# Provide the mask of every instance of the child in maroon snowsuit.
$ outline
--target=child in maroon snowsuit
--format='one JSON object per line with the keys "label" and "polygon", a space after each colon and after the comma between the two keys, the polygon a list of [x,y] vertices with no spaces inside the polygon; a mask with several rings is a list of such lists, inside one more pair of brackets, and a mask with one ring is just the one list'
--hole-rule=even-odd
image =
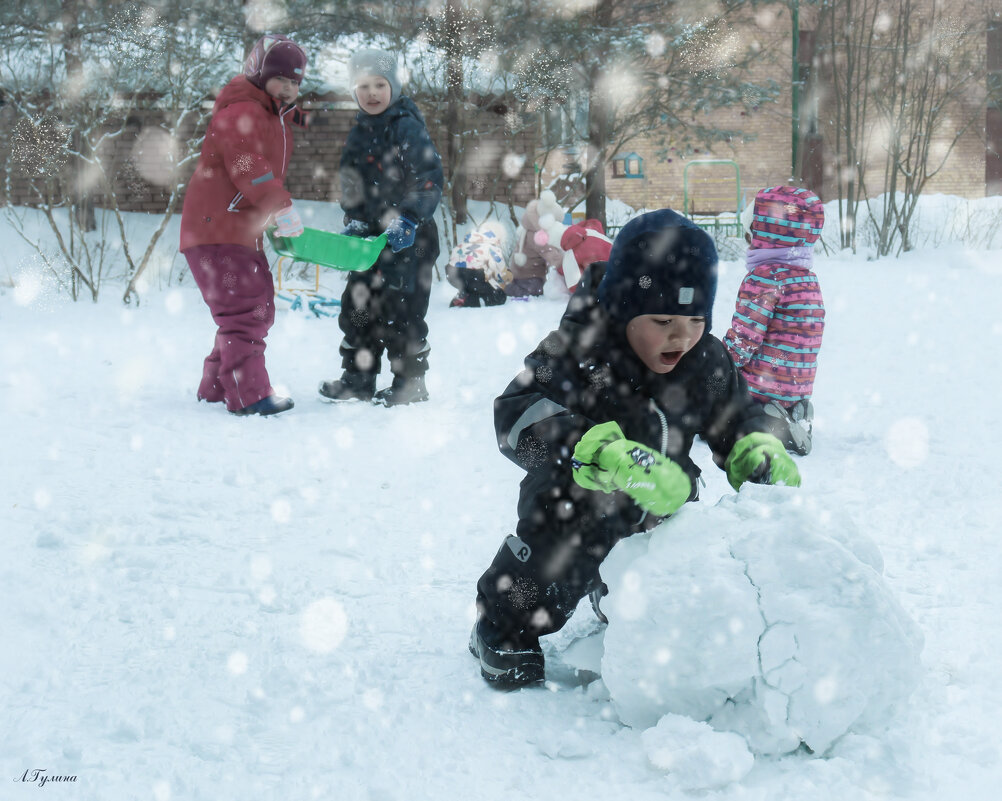
{"label": "child in maroon snowsuit", "polygon": [[292,408],[292,399],[275,396],[265,367],[264,340],[274,320],[274,283],[263,249],[262,234],[265,226],[274,220],[282,236],[296,236],[303,232],[302,223],[283,184],[293,149],[291,123],[304,124],[301,112],[294,105],[307,62],[303,49],[282,35],[263,36],[248,55],[244,73],[233,78],[217,96],[197,167],[186,192],[181,224],[180,247],[218,327],[213,349],[204,362],[197,398],[209,402],[224,402],[230,413],[271,415]]}

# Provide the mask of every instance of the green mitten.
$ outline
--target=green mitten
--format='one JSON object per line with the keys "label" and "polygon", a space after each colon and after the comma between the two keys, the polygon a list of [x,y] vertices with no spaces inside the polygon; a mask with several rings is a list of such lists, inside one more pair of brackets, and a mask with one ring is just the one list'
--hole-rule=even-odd
{"label": "green mitten", "polygon": [[675,462],[638,442],[621,438],[609,444],[599,453],[599,463],[611,477],[611,482],[615,488],[625,492],[639,507],[652,514],[663,517],[675,513],[688,499],[692,491],[692,482],[688,474]]}
{"label": "green mitten", "polygon": [[610,477],[600,465],[598,456],[602,449],[614,441],[625,439],[621,429],[615,420],[591,427],[575,446],[572,460],[573,476],[576,483],[587,489],[611,493],[616,489],[609,481]]}
{"label": "green mitten", "polygon": [[736,491],[744,483],[749,481],[762,484],[782,484],[793,487],[800,487],[801,479],[798,468],[786,451],[781,441],[771,434],[759,432],[746,435],[735,444],[725,463],[725,469],[730,484]]}

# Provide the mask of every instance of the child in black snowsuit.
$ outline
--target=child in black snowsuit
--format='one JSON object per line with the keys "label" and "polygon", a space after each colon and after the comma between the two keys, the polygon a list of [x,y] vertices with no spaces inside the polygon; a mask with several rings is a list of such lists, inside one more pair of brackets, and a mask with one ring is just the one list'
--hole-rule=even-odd
{"label": "child in black snowsuit", "polygon": [[[433,216],[441,197],[443,178],[441,161],[427,131],[422,114],[410,98],[402,95],[394,56],[380,50],[360,50],[349,60],[349,76],[353,95],[360,108],[356,124],[350,132],[340,161],[341,205],[345,213],[346,234],[364,237],[386,232],[387,244],[371,271],[350,273],[342,296],[339,323],[344,335],[340,350],[343,372],[341,379],[321,382],[319,393],[330,400],[372,400],[390,406],[428,400],[424,377],[428,366],[427,311],[435,261],[439,253],[438,231]],[[385,349],[393,376],[392,385],[376,393],[376,381]]]}
{"label": "child in black snowsuit", "polygon": [[588,268],[560,323],[525,360],[526,367],[495,401],[495,424],[500,450],[528,473],[521,483],[516,534],[507,538],[477,586],[478,621],[471,635],[470,651],[480,659],[482,676],[496,686],[509,687],[541,681],[544,671],[539,636],[560,630],[584,596],[601,590],[600,565],[617,540],[656,525],[698,494],[699,467],[688,456],[696,434],[704,438],[735,490],[744,482],[800,484],[799,473],[780,441],[770,434],[771,422],[754,401],[721,342],[709,334],[716,283],[716,251],[711,238],[691,222],[667,208],[636,217],[616,236],[608,262],[597,262]]}

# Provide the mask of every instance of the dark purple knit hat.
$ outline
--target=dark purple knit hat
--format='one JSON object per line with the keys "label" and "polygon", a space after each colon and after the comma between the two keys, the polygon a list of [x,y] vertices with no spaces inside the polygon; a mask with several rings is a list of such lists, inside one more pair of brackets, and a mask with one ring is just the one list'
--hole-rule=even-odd
{"label": "dark purple knit hat", "polygon": [[244,72],[250,82],[262,90],[272,77],[285,77],[300,84],[304,76],[307,60],[305,53],[301,47],[283,35],[270,34],[261,37],[252,48],[245,62]]}

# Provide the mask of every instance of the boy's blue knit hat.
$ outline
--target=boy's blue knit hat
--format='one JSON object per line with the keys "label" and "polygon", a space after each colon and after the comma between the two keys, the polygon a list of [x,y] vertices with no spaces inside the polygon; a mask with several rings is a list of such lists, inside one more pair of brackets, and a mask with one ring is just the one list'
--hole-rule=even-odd
{"label": "boy's blue knit hat", "polygon": [[401,96],[402,88],[396,59],[391,53],[376,49],[363,49],[353,53],[349,60],[348,66],[349,78],[349,86],[352,97],[358,102],[355,88],[360,77],[368,75],[380,76],[386,79],[391,89],[390,106]]}
{"label": "boy's blue knit hat", "polygon": [[706,331],[711,329],[711,317],[717,282],[717,252],[712,238],[694,223],[669,208],[640,215],[627,223],[614,239],[606,270],[598,288],[598,302],[614,320],[625,325],[635,317],[647,314],[701,316],[706,317]]}

